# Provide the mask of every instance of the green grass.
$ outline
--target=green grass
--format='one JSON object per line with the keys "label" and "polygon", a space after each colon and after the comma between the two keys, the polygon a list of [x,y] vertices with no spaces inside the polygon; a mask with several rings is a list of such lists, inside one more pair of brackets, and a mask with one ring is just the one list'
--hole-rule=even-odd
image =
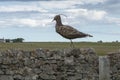
{"label": "green grass", "polygon": [[[53,49],[51,50],[56,49],[61,49],[70,48],[70,43],[68,42],[26,42],[22,43],[0,43],[0,51],[2,51],[10,49],[14,49],[27,50],[34,50],[38,48]],[[74,42],[75,47],[78,48],[94,48],[97,54],[100,55],[104,55],[108,53],[109,52],[115,52],[119,50],[120,50],[120,43],[102,43],[88,42]]]}

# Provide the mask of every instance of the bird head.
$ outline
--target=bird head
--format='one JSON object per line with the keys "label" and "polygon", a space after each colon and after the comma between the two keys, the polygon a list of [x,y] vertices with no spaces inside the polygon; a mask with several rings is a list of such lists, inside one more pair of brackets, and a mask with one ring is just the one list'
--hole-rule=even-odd
{"label": "bird head", "polygon": [[61,19],[60,18],[60,15],[56,15],[52,21],[57,20]]}
{"label": "bird head", "polygon": [[57,15],[56,15],[52,21],[56,20],[54,21],[56,21],[61,19],[60,15],[62,15],[66,17],[67,17],[67,16],[63,14],[59,14]]}

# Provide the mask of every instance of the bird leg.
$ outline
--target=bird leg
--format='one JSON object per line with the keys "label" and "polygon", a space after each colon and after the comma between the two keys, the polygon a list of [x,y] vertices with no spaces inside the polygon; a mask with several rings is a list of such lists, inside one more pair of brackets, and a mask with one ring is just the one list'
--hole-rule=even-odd
{"label": "bird leg", "polygon": [[74,45],[71,39],[70,38],[71,44],[70,45],[73,49],[74,47]]}

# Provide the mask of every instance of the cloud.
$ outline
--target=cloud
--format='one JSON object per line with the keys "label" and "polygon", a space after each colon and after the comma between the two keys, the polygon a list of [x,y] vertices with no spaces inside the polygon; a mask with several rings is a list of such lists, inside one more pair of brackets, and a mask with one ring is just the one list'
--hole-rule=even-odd
{"label": "cloud", "polygon": [[116,25],[120,26],[120,18],[110,17],[105,18],[107,19],[108,23],[112,24],[116,24]]}
{"label": "cloud", "polygon": [[[0,0],[0,1],[40,1],[40,0]],[[42,1],[42,0],[41,0]],[[47,1],[47,0],[46,1]]]}
{"label": "cloud", "polygon": [[5,21],[0,21],[0,25],[1,24],[5,23]]}
{"label": "cloud", "polygon": [[77,17],[80,16],[90,20],[102,20],[105,16],[107,13],[108,12],[102,11],[94,10],[80,9],[68,9],[70,10],[66,10],[66,12],[73,14]]}
{"label": "cloud", "polygon": [[[77,3],[78,1],[84,3],[92,3],[93,4],[98,3],[102,3],[107,0],[75,0],[73,1]],[[71,1],[69,0],[0,0],[1,1]]]}
{"label": "cloud", "polygon": [[39,2],[40,6],[46,9],[58,9],[56,8],[61,9],[69,9],[67,8],[71,9],[69,8],[75,8],[77,4],[78,5],[82,5],[89,4],[94,4],[92,5],[96,4],[103,3],[107,1],[108,0],[72,0],[74,1],[70,0],[53,0],[49,1],[43,1]]}
{"label": "cloud", "polygon": [[[69,20],[72,20],[69,22],[71,22],[70,24],[78,25],[82,24],[86,24],[85,25],[89,23],[90,24],[97,24],[101,23],[108,24],[110,23],[119,24],[119,16],[117,19],[113,16],[110,15],[111,12],[109,12],[110,10],[106,11],[108,10],[106,9],[108,4],[111,4],[112,0],[108,1],[110,0],[87,0],[89,1],[83,0],[77,0],[73,1],[69,0],[54,0],[46,1],[42,0],[44,1],[29,2],[29,5],[26,1],[23,5],[23,2],[18,2],[15,4],[1,5],[0,8],[0,13],[4,12],[9,14],[4,15],[4,16],[8,16],[5,21],[7,24],[5,25],[9,25],[16,24],[14,22],[20,26],[38,27],[39,26],[48,26],[50,25],[49,21],[57,14],[62,14],[60,13],[67,15],[69,19],[67,21],[63,20],[64,23],[67,24],[68,24]],[[0,24],[2,24],[2,26],[4,22],[1,18],[2,22],[1,20]],[[11,13],[12,14],[12,17],[9,17],[8,15]],[[92,6],[95,8],[90,8],[90,6]],[[101,6],[104,5],[105,9]],[[39,13],[34,13],[34,11],[38,12]],[[11,18],[12,18],[12,20],[8,19]],[[87,4],[89,6],[86,6]],[[85,5],[86,7],[84,8]],[[100,6],[99,8],[97,7]],[[64,16],[63,18],[65,19]],[[79,8],[78,6],[79,4]],[[116,7],[118,7],[117,5]],[[12,13],[10,12],[14,12]]]}
{"label": "cloud", "polygon": [[[63,9],[70,8],[74,7],[74,5],[79,3],[80,5],[81,3],[82,2],[78,0],[76,3],[76,1],[64,0],[66,1],[62,0],[63,1],[59,0],[61,1],[57,0],[59,1],[55,0],[49,0],[51,1],[41,0],[43,1],[39,0],[34,2],[34,0],[33,1],[31,0],[31,2],[26,3],[28,2],[22,3],[24,2],[16,2],[13,4],[8,4],[12,2],[13,1],[10,2],[9,0],[5,3],[7,3],[7,5],[1,5],[0,8],[0,12],[10,12],[14,11],[12,12],[21,11],[36,11],[43,12],[47,12],[46,8],[47,9],[50,9],[48,10],[55,9]],[[20,0],[14,0],[17,1],[22,1]],[[30,0],[26,0],[27,1],[28,1]],[[23,0],[21,0],[23,1],[25,1]]]}
{"label": "cloud", "polygon": [[[84,4],[82,5],[76,5],[79,7],[88,9],[93,10],[93,9],[98,10],[104,10],[110,14],[112,14],[119,15],[120,13],[119,6],[120,8],[120,0],[90,0],[86,1],[88,0],[83,0]],[[84,1],[85,1],[85,2],[84,3]]]}
{"label": "cloud", "polygon": [[96,20],[100,20],[104,19],[104,18],[107,13],[108,12],[103,11],[99,11],[94,10],[87,12],[91,15],[88,16],[91,16],[91,19]]}
{"label": "cloud", "polygon": [[34,27],[39,25],[36,20],[30,19],[16,19],[12,20],[14,21],[21,25],[30,26]]}
{"label": "cloud", "polygon": [[72,1],[68,0],[64,1],[57,1],[53,0],[53,1],[48,2],[50,1],[43,1],[39,2],[40,6],[45,8],[46,9],[58,9],[56,8],[61,9],[63,9],[75,7],[73,6],[77,3],[81,4],[81,1],[75,2],[77,1]]}
{"label": "cloud", "polygon": [[23,26],[34,27],[49,27],[47,26],[51,24],[51,19],[44,19],[40,20],[30,19],[16,19],[12,20]]}
{"label": "cloud", "polygon": [[110,0],[110,1],[104,4],[103,7],[104,5],[103,9],[107,11],[111,14],[118,15],[120,14],[120,9],[119,11],[120,7],[120,0],[118,1],[119,0],[113,1],[115,0]]}
{"label": "cloud", "polygon": [[94,4],[103,3],[107,1],[108,0],[81,0],[81,2],[83,2],[85,4]]}
{"label": "cloud", "polygon": [[119,36],[120,34],[120,32],[116,32],[112,31],[114,32],[110,31],[112,32],[99,31],[92,31],[92,33],[103,35],[108,35]]}
{"label": "cloud", "polygon": [[24,18],[20,19],[9,19],[2,21],[1,19],[0,24],[1,26],[5,26],[6,28],[6,26],[13,27],[11,26],[22,27],[47,27],[52,24],[51,21],[51,19],[46,19],[38,20],[26,18],[22,19]]}
{"label": "cloud", "polygon": [[0,12],[15,12],[28,11],[34,11],[43,12],[47,12],[47,10],[46,10],[34,5],[9,5],[7,6],[0,6]]}

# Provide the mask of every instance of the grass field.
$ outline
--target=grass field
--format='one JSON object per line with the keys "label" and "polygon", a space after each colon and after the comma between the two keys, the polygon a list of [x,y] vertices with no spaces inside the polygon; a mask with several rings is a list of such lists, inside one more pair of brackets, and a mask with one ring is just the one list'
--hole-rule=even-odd
{"label": "grass field", "polygon": [[[14,49],[27,50],[34,50],[38,48],[42,48],[54,50],[52,49],[61,49],[70,48],[70,43],[68,42],[25,42],[23,43],[0,43],[0,51],[2,51],[10,49]],[[74,44],[76,48],[91,48],[95,49],[96,53],[99,55],[104,55],[108,53],[109,52],[115,52],[119,50],[120,50],[120,43],[102,43],[88,42],[75,42]]]}

